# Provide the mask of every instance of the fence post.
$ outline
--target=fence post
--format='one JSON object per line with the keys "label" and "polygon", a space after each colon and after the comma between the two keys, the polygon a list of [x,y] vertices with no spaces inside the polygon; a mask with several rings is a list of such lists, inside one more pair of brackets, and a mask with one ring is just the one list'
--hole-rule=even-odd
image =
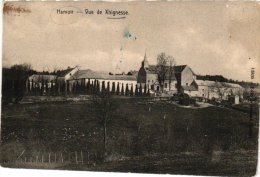
{"label": "fence post", "polygon": [[49,163],[51,163],[51,161],[50,157],[51,157],[49,152]]}
{"label": "fence post", "polygon": [[44,161],[44,156],[43,155],[41,156],[42,162],[43,164]]}
{"label": "fence post", "polygon": [[83,155],[81,150],[81,162],[83,165]]}
{"label": "fence post", "polygon": [[61,152],[61,161],[63,164],[63,156]]}
{"label": "fence post", "polygon": [[77,151],[75,151],[75,156],[76,164],[78,164],[77,157]]}
{"label": "fence post", "polygon": [[56,152],[55,154],[55,164],[56,162]]}
{"label": "fence post", "polygon": [[87,151],[87,164],[89,164],[89,151]]}

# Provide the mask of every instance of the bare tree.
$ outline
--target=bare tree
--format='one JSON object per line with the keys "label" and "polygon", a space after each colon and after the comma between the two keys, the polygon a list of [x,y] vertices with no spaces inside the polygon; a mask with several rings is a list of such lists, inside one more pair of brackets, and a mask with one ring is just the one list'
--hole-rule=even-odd
{"label": "bare tree", "polygon": [[157,56],[157,62],[156,69],[158,76],[158,81],[163,91],[164,86],[165,78],[166,80],[167,68],[167,63],[168,63],[166,54],[163,52],[161,53]]}
{"label": "bare tree", "polygon": [[92,98],[92,102],[96,117],[99,125],[101,125],[103,130],[103,146],[104,154],[106,157],[107,143],[107,128],[111,122],[112,120],[113,115],[118,106],[118,105],[109,92],[105,91],[98,94],[94,94]]}
{"label": "bare tree", "polygon": [[169,79],[169,90],[171,90],[172,77],[174,76],[174,67],[176,63],[174,58],[172,56],[168,56],[169,70],[169,77],[168,75]]}
{"label": "bare tree", "polygon": [[[157,60],[156,71],[158,75],[158,81],[163,91],[164,87],[164,84],[167,79],[169,80],[169,85],[171,85],[172,79],[173,74],[174,76],[174,71],[175,61],[173,57],[169,55],[168,56],[163,52],[157,56]],[[171,86],[169,86],[169,89],[171,89]]]}

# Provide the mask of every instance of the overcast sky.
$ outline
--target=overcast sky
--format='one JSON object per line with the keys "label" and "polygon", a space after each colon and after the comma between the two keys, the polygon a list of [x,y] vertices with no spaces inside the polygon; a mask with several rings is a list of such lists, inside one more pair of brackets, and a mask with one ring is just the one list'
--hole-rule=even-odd
{"label": "overcast sky", "polygon": [[[10,14],[4,14],[4,23],[3,66],[9,66],[15,64],[28,63],[32,64],[33,68],[40,71],[66,68],[78,65],[84,68],[117,72],[133,70],[138,70],[146,50],[148,62],[155,65],[157,56],[161,51],[175,58],[177,65],[187,64],[198,74],[220,74],[228,78],[243,80],[250,80],[250,67],[256,67],[256,82],[260,80],[260,74],[259,70],[260,62],[260,5],[254,2],[235,3],[215,2],[171,2],[157,3],[153,2],[143,3],[100,3],[74,2],[70,3],[60,2],[15,2],[13,6],[29,9],[32,13]],[[107,19],[105,15],[89,15],[83,14],[86,8],[94,11],[107,9],[116,10],[127,10],[130,14],[124,19]],[[83,12],[70,16],[57,14],[56,10],[65,6],[72,6]],[[124,37],[124,32],[129,32],[131,37]]]}

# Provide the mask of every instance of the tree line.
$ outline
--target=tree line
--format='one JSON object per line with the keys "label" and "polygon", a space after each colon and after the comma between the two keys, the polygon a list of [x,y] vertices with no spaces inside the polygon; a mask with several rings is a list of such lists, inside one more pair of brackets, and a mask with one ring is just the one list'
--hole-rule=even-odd
{"label": "tree line", "polygon": [[[72,81],[64,81],[66,80],[61,81],[57,79],[50,81],[41,79],[43,80],[41,82],[37,82],[33,80],[29,81],[27,81],[26,91],[28,95],[39,96],[47,95],[48,96],[56,96],[72,94],[97,94],[106,92],[111,94],[111,95],[134,96],[149,96],[150,94],[150,89],[149,89],[147,84],[136,84],[134,90],[134,85],[132,84],[125,84],[125,87],[123,83],[116,82],[109,82],[109,80],[106,84],[105,81],[100,82],[100,81],[96,79],[94,80],[88,79],[87,83],[86,81],[85,83],[85,79],[83,79]],[[109,85],[112,84],[112,86]]]}

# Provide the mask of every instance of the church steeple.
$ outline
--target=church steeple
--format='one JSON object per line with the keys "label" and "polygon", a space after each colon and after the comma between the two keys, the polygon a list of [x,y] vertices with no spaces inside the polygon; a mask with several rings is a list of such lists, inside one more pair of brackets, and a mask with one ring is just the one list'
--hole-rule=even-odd
{"label": "church steeple", "polygon": [[146,54],[146,50],[145,52],[144,59],[142,62],[142,67],[147,68],[149,67],[149,65]]}

